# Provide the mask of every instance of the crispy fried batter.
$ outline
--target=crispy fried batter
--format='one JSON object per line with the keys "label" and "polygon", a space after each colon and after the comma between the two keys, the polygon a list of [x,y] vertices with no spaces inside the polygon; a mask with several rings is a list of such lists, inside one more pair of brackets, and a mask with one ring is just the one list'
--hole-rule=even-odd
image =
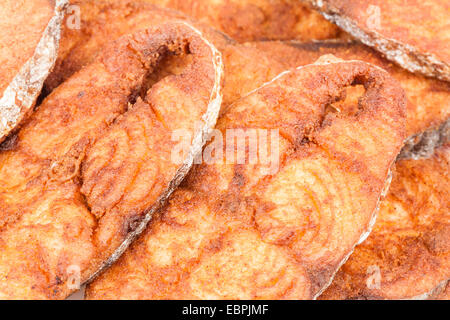
{"label": "crispy fried batter", "polygon": [[[79,5],[82,13],[81,17],[80,30],[65,28],[61,41],[61,51],[55,68],[46,83],[46,91],[50,92],[82,67],[92,62],[98,51],[110,41],[114,40],[123,35],[154,26],[164,22],[178,20],[191,21],[183,15],[167,9],[162,9],[149,4],[126,0],[120,1],[112,0],[94,1],[78,0],[71,3]],[[225,68],[225,76],[226,80],[223,93],[223,99],[224,105],[228,105],[287,69],[287,65],[270,58],[263,52],[259,50],[239,45],[222,34],[202,24],[192,23],[222,52]]]}
{"label": "crispy fried batter", "polygon": [[[324,41],[322,42],[299,43],[293,42],[259,42],[246,44],[246,46],[258,49],[263,52],[271,58],[290,67],[294,66],[303,65],[311,63],[323,54],[332,54],[340,58],[348,60],[362,60],[379,66],[386,70],[397,80],[398,80],[405,91],[408,100],[407,107],[407,132],[408,136],[417,135],[431,128],[436,130],[444,122],[450,118],[450,85],[448,82],[430,79],[420,75],[416,75],[404,70],[383,58],[379,53],[361,44],[353,42],[331,41]],[[355,100],[350,95],[349,100]]]}
{"label": "crispy fried batter", "polygon": [[[153,26],[159,25],[175,19],[182,19],[189,22],[187,18],[182,14],[173,11],[144,4],[138,1],[118,0],[70,0],[70,4],[79,8],[80,17],[77,10],[66,16],[66,22],[64,25],[58,58],[54,70],[46,82],[45,88],[46,92],[50,92],[77,71],[90,63],[94,60],[96,55],[107,43],[127,34]],[[68,22],[77,21],[79,25]]]}
{"label": "crispy fried batter", "polygon": [[324,19],[320,14],[295,0],[170,0],[143,0],[146,2],[181,11],[224,32],[236,40],[242,42],[264,40],[286,40],[297,39],[302,40],[338,38],[342,32],[338,27]]}
{"label": "crispy fried batter", "polygon": [[311,4],[319,10],[329,20],[334,22],[346,31],[366,44],[375,48],[385,54],[387,58],[397,63],[404,68],[412,72],[419,72],[425,75],[436,77],[443,80],[450,81],[450,3],[445,0],[368,0],[364,1],[358,0],[304,0],[305,3]]}
{"label": "crispy fried batter", "polygon": [[[143,31],[117,40],[106,47],[93,62],[56,89],[43,103],[19,133],[15,145],[0,154],[0,298],[63,298],[75,288],[70,286],[73,267],[81,272],[79,281],[83,282],[93,274],[139,226],[144,215],[156,209],[187,171],[187,167],[174,161],[171,156],[175,143],[171,136],[174,129],[184,129],[186,134],[192,135],[196,122],[200,121],[208,110],[208,126],[214,125],[221,99],[217,95],[220,74],[216,64],[220,62],[212,47],[189,26],[178,23]],[[175,56],[180,58],[179,68],[170,75],[158,72],[157,67]],[[202,142],[196,141],[196,147],[201,149]]]}
{"label": "crispy fried batter", "polygon": [[0,132],[0,143],[12,132],[18,128],[31,112],[45,80],[54,64],[56,59],[58,44],[60,38],[61,24],[64,13],[62,9],[67,4],[66,0],[53,1],[47,0],[26,1],[22,0],[3,0],[0,5]]}
{"label": "crispy fried batter", "polygon": [[[247,299],[261,298],[306,299],[314,297],[327,285],[342,262],[369,228],[390,167],[400,149],[404,136],[404,93],[384,71],[361,62],[342,62],[330,59],[286,73],[230,106],[219,121],[218,127],[224,138],[228,129],[250,129],[254,128],[279,129],[279,171],[271,175],[264,175],[262,163],[248,165],[249,150],[243,145],[237,149],[246,150],[246,164],[235,164],[223,161],[196,166],[181,187],[175,192],[168,205],[117,263],[88,287],[87,296],[91,299],[112,299],[119,298],[142,299],[238,298]],[[341,97],[341,93],[345,86],[360,82],[368,89],[361,100],[360,111],[357,115],[336,114],[326,107]],[[205,149],[205,153],[226,149],[212,143]],[[268,143],[272,146],[277,142],[272,138]],[[216,133],[214,142],[222,138]]]}
{"label": "crispy fried batter", "polygon": [[440,148],[432,158],[419,160],[402,160],[397,162],[395,175],[388,196],[382,202],[375,227],[366,241],[357,247],[351,257],[338,273],[332,284],[320,298],[325,299],[347,299],[351,298],[380,299],[398,299],[425,298],[437,287],[450,278],[450,202],[448,196],[450,192],[450,144]]}

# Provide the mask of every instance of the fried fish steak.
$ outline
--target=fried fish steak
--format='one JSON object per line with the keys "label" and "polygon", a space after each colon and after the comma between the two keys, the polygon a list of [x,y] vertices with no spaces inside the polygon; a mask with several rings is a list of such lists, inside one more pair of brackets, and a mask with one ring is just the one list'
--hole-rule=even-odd
{"label": "fried fish steak", "polygon": [[[183,14],[137,1],[120,1],[112,0],[94,1],[78,0],[71,1],[72,5],[79,6],[81,14],[80,29],[69,28],[70,24],[64,24],[65,28],[62,35],[60,53],[54,70],[47,80],[45,88],[47,93],[51,92],[63,82],[86,65],[92,62],[98,52],[109,42],[127,34],[168,22],[181,20],[192,24],[201,31],[206,38],[210,41],[221,51],[225,68],[225,82],[223,90],[223,105],[228,105],[270,80],[283,71],[287,69],[287,64],[276,61],[258,49],[247,47],[236,43],[221,33],[216,31],[205,25],[193,22]],[[173,60],[167,59],[163,69],[169,68]],[[67,20],[72,19],[72,15],[68,14]]]}
{"label": "fried fish steak", "polygon": [[[0,154],[0,299],[51,299],[64,298],[105,264],[142,227],[149,214],[159,207],[187,172],[189,157],[193,157],[192,149],[201,149],[202,145],[195,137],[188,157],[181,157],[182,164],[171,156],[176,143],[172,138],[173,130],[184,130],[185,135],[193,136],[195,127],[214,126],[220,106],[220,56],[196,29],[182,23],[174,23],[143,31],[121,38],[107,45],[93,62],[71,77],[49,95],[18,134],[15,144]],[[156,71],[166,58],[175,56],[179,58],[179,67],[168,74]]]}
{"label": "fried fish steak", "polygon": [[20,125],[25,118],[29,115],[42,88],[45,79],[55,63],[63,16],[63,7],[68,4],[66,0],[51,1],[47,0],[26,1],[22,0],[3,0],[0,5],[0,133],[0,142]]}
{"label": "fried fish steak", "polygon": [[[269,42],[249,43],[245,45],[263,51],[271,58],[288,66],[297,66],[311,63],[323,54],[332,54],[340,58],[348,60],[362,60],[378,66],[388,71],[400,83],[406,94],[407,100],[407,133],[413,146],[418,144],[427,131],[434,132],[450,119],[450,86],[448,82],[427,78],[421,75],[413,74],[384,59],[379,53],[366,46],[355,42],[335,41],[310,42],[306,43],[290,42]],[[356,100],[360,93],[357,89],[347,92],[348,102],[356,105]],[[421,146],[421,150],[428,149],[433,153],[435,141],[433,139],[430,146]],[[416,152],[412,146],[408,153]]]}
{"label": "fried fish steak", "polygon": [[380,0],[303,0],[304,3],[310,4],[322,13],[324,17],[336,24],[356,38],[380,51],[390,60],[395,62],[404,68],[412,72],[418,72],[428,76],[450,81],[450,3],[445,0],[392,0],[388,1]]}
{"label": "fried fish steak", "polygon": [[432,292],[450,279],[450,202],[448,196],[450,192],[450,143],[438,149],[432,158],[417,160],[401,160],[397,162],[394,176],[388,196],[382,202],[375,227],[366,241],[357,247],[350,258],[339,271],[332,284],[320,298],[325,299],[398,299],[427,298]]}
{"label": "fried fish steak", "polygon": [[[284,73],[227,108],[220,119],[212,141],[204,150],[204,163],[196,165],[165,207],[119,261],[88,286],[86,296],[90,299],[312,299],[326,287],[341,264],[369,229],[390,168],[404,140],[405,100],[403,91],[385,71],[362,62],[344,62],[333,57],[325,57],[318,63]],[[343,88],[356,83],[364,84],[366,91],[360,101],[360,113],[345,115],[332,112],[327,106],[342,97]],[[271,150],[256,161],[251,161],[251,146],[260,143],[260,150]],[[244,134],[254,144],[234,144],[234,136]],[[227,148],[239,159],[239,152],[245,161],[231,161],[223,158]],[[256,136],[250,132],[257,128],[267,130],[266,140],[261,132]],[[268,154],[274,157],[271,163],[265,160]],[[279,135],[267,137],[273,129]]]}
{"label": "fried fish steak", "polygon": [[[388,223],[396,224],[398,220],[405,220],[405,208],[413,207],[406,217],[422,220],[434,216],[436,224],[448,218],[449,204],[445,197],[448,192],[448,162],[438,167],[434,163],[442,164],[442,150],[438,156],[434,155],[433,160],[425,160],[421,162],[407,161],[400,161],[398,165],[400,167],[388,198],[383,204],[374,231],[365,243],[357,248],[347,264],[343,267],[331,288],[325,292],[323,298],[333,299],[352,298],[411,298],[430,292],[443,280],[435,274],[444,274],[445,268],[449,269],[448,265],[438,263],[445,261],[441,258],[423,254],[424,246],[420,236],[413,237],[414,233],[421,235],[423,231],[416,226],[408,225],[409,229],[400,229],[405,226],[401,223],[397,235],[389,238],[389,242],[383,242],[386,234],[396,232]],[[264,51],[276,60],[282,60],[291,65],[309,63],[321,55],[331,53],[341,58],[363,60],[382,67],[398,80],[404,89],[408,99],[407,110],[407,134],[414,137],[429,128],[433,131],[439,131],[439,126],[450,118],[450,88],[447,82],[427,78],[412,74],[389,62],[368,47],[354,43],[336,42],[300,43],[262,42],[247,45]],[[378,266],[389,280],[393,283],[380,283],[386,287],[386,291],[372,292],[366,288],[366,281],[376,280]],[[428,274],[431,277],[422,281],[429,281],[421,286],[414,283],[423,283],[418,274],[433,267],[438,272]],[[409,267],[416,273],[409,280],[402,283],[397,279],[404,276]],[[400,192],[401,187],[413,185],[419,180],[424,186]],[[442,246],[443,238],[428,231],[429,238],[436,236]],[[391,266],[397,262],[403,265],[396,269]],[[411,166],[417,171],[422,172],[418,179]],[[436,185],[427,189],[427,184],[436,183]],[[425,212],[421,213],[421,206],[425,208]],[[418,243],[416,251],[411,250]],[[424,262],[430,262],[423,268]],[[397,290],[397,297],[392,291]],[[384,204],[387,200],[393,203]],[[393,219],[384,222],[389,217]],[[380,257],[378,262],[374,257]],[[392,202],[394,198],[399,201]],[[399,290],[405,290],[402,294]]]}
{"label": "fried fish steak", "polygon": [[240,42],[264,40],[286,40],[297,39],[305,41],[315,39],[329,39],[339,37],[342,33],[339,28],[325,19],[317,12],[296,0],[218,0],[214,1],[206,0],[142,0],[149,3],[181,11],[196,19],[224,32],[234,39]]}

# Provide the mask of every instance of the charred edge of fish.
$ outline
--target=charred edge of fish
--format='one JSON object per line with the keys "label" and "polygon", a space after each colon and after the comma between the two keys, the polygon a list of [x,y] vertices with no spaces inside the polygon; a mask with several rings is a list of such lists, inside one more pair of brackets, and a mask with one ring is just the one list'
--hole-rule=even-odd
{"label": "charred edge of fish", "polygon": [[407,70],[414,73],[420,73],[426,76],[441,79],[439,80],[450,81],[450,65],[440,60],[433,54],[422,52],[414,46],[392,39],[384,37],[379,33],[373,30],[364,30],[358,26],[358,23],[348,17],[342,16],[339,10],[329,4],[324,4],[322,0],[306,0],[328,20],[334,23],[345,31],[365,44],[376,49],[384,54],[386,58],[396,63]]}
{"label": "charred edge of fish", "polygon": [[209,135],[215,126],[218,119],[222,101],[222,82],[224,75],[224,68],[221,54],[210,41],[205,38],[201,32],[189,24],[184,22],[178,22],[189,28],[201,38],[211,50],[212,54],[212,62],[215,72],[215,81],[211,93],[206,113],[202,117],[203,127],[198,130],[194,134],[194,138],[187,157],[184,161],[171,180],[167,188],[162,193],[151,208],[144,212],[144,217],[136,224],[136,228],[128,234],[122,243],[113,253],[85,282],[87,284],[91,282],[104,271],[120,258],[125,251],[131,244],[145,229],[152,218],[154,213],[160,209],[166,204],[168,199],[183,180],[188,173],[193,164],[195,158],[201,153]]}
{"label": "charred edge of fish", "polygon": [[54,14],[47,25],[33,55],[21,68],[19,72],[5,90],[0,100],[0,143],[4,140],[6,136],[13,132],[32,111],[34,105],[42,89],[44,82],[50,73],[55,64],[58,53],[61,34],[61,30],[65,12],[69,4],[68,0],[57,0],[55,5]]}
{"label": "charred edge of fish", "polygon": [[423,132],[414,135],[408,138],[405,142],[405,144],[399,156],[398,155],[398,160],[405,159],[410,159],[417,160],[430,158],[434,154],[435,150],[450,140],[450,118],[437,128],[433,127]]}

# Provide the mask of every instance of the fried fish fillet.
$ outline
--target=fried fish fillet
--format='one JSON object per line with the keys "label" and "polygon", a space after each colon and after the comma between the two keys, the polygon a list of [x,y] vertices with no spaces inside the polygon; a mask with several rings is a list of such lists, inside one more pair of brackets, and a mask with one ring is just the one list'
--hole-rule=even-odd
{"label": "fried fish fillet", "polygon": [[443,80],[450,81],[450,3],[445,0],[364,0],[303,0],[304,3],[311,4],[323,14],[325,18],[335,23],[343,29],[366,44],[373,47],[381,52],[388,58],[411,72],[417,72]]}
{"label": "fried fish fillet", "polygon": [[450,279],[450,201],[448,197],[450,190],[450,143],[438,149],[432,158],[417,160],[401,160],[397,162],[394,178],[388,195],[382,202],[375,227],[366,241],[357,247],[350,258],[339,271],[332,284],[320,298],[325,299],[399,299],[426,298]]}
{"label": "fried fish fillet", "polygon": [[207,0],[143,0],[146,2],[178,10],[187,14],[215,28],[224,32],[239,42],[265,40],[285,40],[298,39],[304,41],[314,39],[326,39],[337,38],[342,33],[339,28],[325,19],[318,13],[296,0],[217,0],[213,1]]}
{"label": "fried fish fillet", "polygon": [[[383,191],[390,168],[404,140],[405,100],[403,90],[382,70],[359,61],[347,62],[328,57],[318,63],[286,72],[228,107],[219,121],[213,140],[204,150],[205,162],[193,168],[187,179],[173,195],[168,204],[151,223],[145,232],[115,264],[88,287],[87,298],[96,299],[308,299],[315,297],[328,285],[339,266],[371,227],[379,198]],[[353,114],[336,114],[327,107],[340,98],[345,87],[356,83],[362,83],[367,90],[360,101],[360,112]],[[264,172],[268,165],[262,156],[256,163],[251,161],[251,144],[236,144],[228,135],[232,129],[246,135],[255,143],[259,140],[261,151],[270,147],[272,156],[278,146],[279,169],[274,172]],[[219,155],[228,149],[245,154],[245,163],[222,159]],[[280,136],[262,139],[262,133],[252,137],[251,130],[255,128],[275,130]],[[213,156],[217,161],[208,162],[208,154]],[[226,136],[226,147],[219,142]]]}
{"label": "fried fish fillet", "polygon": [[[408,72],[385,59],[378,53],[370,48],[356,42],[334,41],[318,42],[301,43],[295,42],[258,42],[246,44],[247,46],[258,49],[271,58],[288,66],[295,66],[308,64],[325,54],[332,54],[342,59],[361,60],[374,64],[388,71],[401,85],[405,91],[407,99],[407,133],[409,138],[402,152],[403,157],[428,156],[434,152],[435,145],[440,143],[442,139],[437,133],[439,128],[450,119],[450,83],[429,78]],[[354,103],[359,94],[358,90],[352,91],[348,90],[349,101]],[[443,126],[442,134],[446,134]]]}
{"label": "fried fish fillet", "polygon": [[[203,133],[215,124],[221,103],[220,92],[222,69],[220,54],[197,30],[183,23],[173,23],[133,34],[108,44],[93,62],[71,77],[48,96],[17,136],[16,143],[0,153],[0,299],[51,299],[64,298],[105,264],[115,258],[144,226],[153,212],[163,203],[187,172],[197,151],[201,151]],[[176,144],[172,137],[173,131],[182,129],[188,137],[186,155],[173,159],[172,152]],[[179,59],[178,67],[169,74],[158,71],[165,59]]]}
{"label": "fried fish fillet", "polygon": [[56,1],[44,0],[27,1],[23,0],[3,0],[0,5],[0,133],[0,143],[4,140],[6,136],[16,129],[31,112],[45,80],[54,64],[56,59],[64,10],[67,0],[60,0]]}

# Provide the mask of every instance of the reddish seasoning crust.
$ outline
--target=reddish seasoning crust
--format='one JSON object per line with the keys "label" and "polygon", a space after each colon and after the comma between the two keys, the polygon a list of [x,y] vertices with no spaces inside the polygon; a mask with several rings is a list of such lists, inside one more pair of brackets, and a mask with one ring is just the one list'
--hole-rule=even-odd
{"label": "reddish seasoning crust", "polygon": [[[217,126],[222,133],[231,128],[278,128],[280,132],[280,169],[276,174],[265,176],[260,173],[261,165],[203,164],[195,166],[183,184],[173,195],[168,205],[151,223],[145,232],[116,263],[87,288],[87,298],[93,299],[311,299],[327,286],[339,266],[370,226],[391,165],[400,149],[404,138],[405,104],[403,91],[384,71],[361,62],[339,62],[329,58],[330,64],[315,64],[287,73],[240,100],[226,109]],[[367,92],[361,100],[360,111],[357,115],[344,115],[331,112],[326,106],[340,97],[342,89],[356,81],[365,85]]]}
{"label": "reddish seasoning crust", "polygon": [[[47,80],[45,86],[45,91],[49,93],[73,74],[92,62],[97,54],[107,43],[117,39],[123,35],[166,23],[172,20],[183,20],[191,22],[181,13],[144,4],[138,1],[118,0],[70,0],[70,4],[79,8],[80,15],[76,17],[76,12],[70,12],[65,18],[58,57],[54,70]],[[75,26],[74,22],[79,22],[79,26]]]}
{"label": "reddish seasoning crust", "polygon": [[181,11],[194,18],[224,32],[234,39],[240,42],[266,40],[287,40],[296,39],[304,41],[315,39],[329,39],[339,37],[342,33],[339,28],[325,19],[317,12],[296,0],[222,0],[218,1],[202,0],[142,0],[145,2]]}
{"label": "reddish seasoning crust", "polygon": [[[350,258],[338,273],[332,284],[320,298],[325,299],[404,299],[419,298],[424,299],[450,277],[450,203],[448,197],[450,190],[449,176],[450,160],[450,145],[445,145],[437,150],[433,158],[418,160],[402,160],[397,162],[394,176],[388,196],[382,202],[375,227],[366,241],[357,247]],[[373,266],[380,269],[375,270]]]}
{"label": "reddish seasoning crust", "polygon": [[[272,59],[291,67],[308,64],[314,61],[319,57],[325,54],[332,54],[342,59],[349,60],[361,60],[378,66],[389,72],[391,76],[397,80],[405,91],[407,99],[407,132],[408,136],[419,134],[431,128],[436,129],[440,127],[443,122],[447,121],[450,117],[450,83],[413,74],[399,67],[382,57],[379,53],[368,47],[355,42],[335,41],[326,41],[299,43],[300,42],[272,42],[258,42],[245,44],[246,46],[257,49],[263,52]],[[349,91],[349,96],[353,93]]]}
{"label": "reddish seasoning crust", "polygon": [[[70,266],[80,267],[82,282],[90,277],[136,227],[137,223],[160,196],[164,194],[180,165],[171,161],[171,150],[175,143],[171,139],[172,130],[183,128],[193,133],[195,122],[200,121],[205,113],[217,78],[211,49],[191,28],[181,24],[171,24],[140,32],[117,40],[102,50],[94,61],[53,91],[20,131],[14,144],[0,154],[0,299],[63,299],[74,289],[68,287]],[[168,54],[183,57],[189,53],[190,58],[186,67],[152,83],[148,77]]]}
{"label": "reddish seasoning crust", "polygon": [[444,0],[371,0],[367,1],[355,0],[305,0],[302,2],[310,4],[320,11],[329,20],[333,22],[359,40],[383,53],[388,59],[395,62],[404,68],[412,72],[416,72],[450,82],[450,4]]}
{"label": "reddish seasoning crust", "polygon": [[[54,70],[47,81],[45,91],[49,93],[76,72],[82,69],[86,65],[92,62],[99,50],[109,42],[127,34],[175,20],[191,21],[182,14],[174,11],[135,1],[96,1],[77,0],[71,2],[78,5],[82,13],[81,17],[80,30],[68,29],[66,24],[62,36],[59,57]],[[259,50],[238,45],[233,40],[203,24],[191,23],[203,33],[205,37],[221,51],[225,67],[225,82],[223,92],[223,104],[228,105],[247,93],[273,78],[278,74],[287,69],[286,65],[275,61]],[[170,68],[170,59],[163,68]]]}

